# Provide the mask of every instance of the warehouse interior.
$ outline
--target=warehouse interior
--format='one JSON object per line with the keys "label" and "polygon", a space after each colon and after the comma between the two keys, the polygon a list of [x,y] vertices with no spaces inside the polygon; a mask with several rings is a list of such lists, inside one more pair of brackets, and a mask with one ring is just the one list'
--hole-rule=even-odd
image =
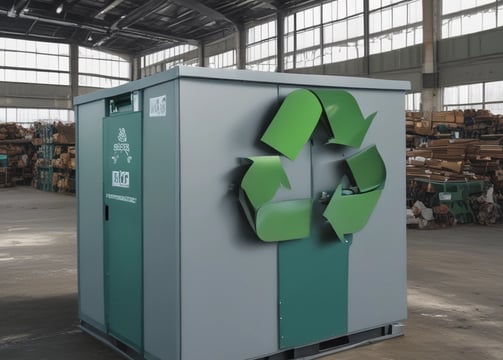
{"label": "warehouse interior", "polygon": [[342,76],[405,81],[411,83],[403,102],[406,112],[396,125],[402,128],[407,180],[403,214],[407,221],[408,320],[402,323],[404,336],[380,342],[366,341],[353,348],[330,344],[315,354],[281,354],[282,358],[365,359],[501,359],[503,355],[503,286],[499,280],[501,272],[503,205],[503,66],[503,0],[336,0],[332,1],[308,0],[147,0],[140,3],[128,0],[9,0],[0,2],[0,248],[0,332],[0,359],[121,359],[127,351],[116,352],[79,330],[77,300],[77,174],[76,97],[85,98],[100,90],[113,88],[182,66],[259,72]]}

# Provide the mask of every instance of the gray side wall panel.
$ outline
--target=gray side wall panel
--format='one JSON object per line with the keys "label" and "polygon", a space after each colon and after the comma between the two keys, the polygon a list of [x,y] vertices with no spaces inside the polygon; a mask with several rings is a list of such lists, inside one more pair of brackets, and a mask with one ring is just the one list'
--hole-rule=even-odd
{"label": "gray side wall panel", "polygon": [[350,248],[349,259],[349,332],[354,332],[405,319],[407,314],[406,283],[406,233],[404,216],[405,206],[405,152],[403,120],[404,104],[403,92],[355,90],[351,92],[359,103],[364,115],[377,111],[377,115],[369,129],[361,148],[376,144],[386,166],[387,175],[384,190],[373,213],[364,229],[354,234],[353,242]]}
{"label": "gray side wall panel", "polygon": [[[176,360],[180,358],[180,340],[179,331],[180,323],[179,240],[179,189],[178,98],[178,80],[145,89],[143,96],[144,117],[143,122],[143,156],[144,186],[143,193],[144,209],[143,213],[144,289],[144,327],[145,351],[149,354],[148,358],[152,358]],[[166,117],[149,117],[149,98],[166,95],[167,105]]]}
{"label": "gray side wall panel", "polygon": [[79,281],[79,314],[85,320],[91,322],[101,330],[105,329],[104,304],[103,244],[103,198],[102,181],[103,177],[102,120],[105,114],[105,104],[104,99],[79,106],[77,116],[77,129],[79,137],[77,145],[78,155],[78,188],[77,192],[78,200],[78,255],[79,269],[78,273]]}
{"label": "gray side wall panel", "polygon": [[182,352],[182,359],[210,359],[229,360],[244,359],[277,352],[278,347],[277,298],[277,245],[261,243],[251,230],[238,203],[235,189],[239,182],[229,188],[233,181],[241,180],[242,172],[238,167],[238,158],[243,157],[269,154],[268,149],[258,141],[277,108],[277,87],[273,85],[208,80],[182,79],[180,97],[181,214]]}

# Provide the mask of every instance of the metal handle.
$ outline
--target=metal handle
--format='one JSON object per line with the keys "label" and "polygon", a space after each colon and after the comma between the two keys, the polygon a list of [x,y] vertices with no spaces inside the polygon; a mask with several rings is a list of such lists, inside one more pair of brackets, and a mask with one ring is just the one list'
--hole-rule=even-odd
{"label": "metal handle", "polygon": [[107,205],[105,205],[105,221],[108,221],[109,219],[109,206]]}

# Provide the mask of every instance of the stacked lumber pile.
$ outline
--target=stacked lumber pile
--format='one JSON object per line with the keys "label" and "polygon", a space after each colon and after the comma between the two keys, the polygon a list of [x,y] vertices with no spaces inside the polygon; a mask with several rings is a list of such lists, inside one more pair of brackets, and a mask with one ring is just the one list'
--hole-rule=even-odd
{"label": "stacked lumber pile", "polygon": [[435,140],[430,140],[425,147],[413,150],[407,152],[407,176],[411,177],[428,179],[436,181],[440,181],[479,180],[487,180],[487,176],[481,176],[472,170],[466,163],[466,156],[467,150],[472,143],[477,142],[475,139],[457,139],[453,140],[447,139],[439,139]]}
{"label": "stacked lumber pile", "polygon": [[27,147],[22,145],[12,144],[0,144],[0,154],[4,154],[8,156],[8,167],[15,168],[23,168],[29,166],[29,157]]}
{"label": "stacked lumber pile", "polygon": [[424,117],[422,112],[411,112],[407,111],[406,114],[406,143],[407,147],[418,147],[421,143],[421,137],[433,136],[434,132],[431,128],[431,122]]}
{"label": "stacked lumber pile", "polygon": [[53,125],[55,130],[53,136],[52,134],[54,143],[61,144],[75,144],[75,123],[66,124],[58,122]]}
{"label": "stacked lumber pile", "polygon": [[474,137],[478,137],[482,135],[489,134],[497,134],[503,132],[503,124],[500,125],[501,116],[496,116],[492,114],[489,110],[476,110],[470,109],[464,111],[465,117],[465,131],[467,136]]}
{"label": "stacked lumber pile", "polygon": [[429,141],[427,146],[407,152],[407,177],[425,178],[437,181],[481,180],[486,181],[492,181],[496,191],[503,191],[503,136],[498,140],[492,140],[488,141],[473,139],[438,139]]}
{"label": "stacked lumber pile", "polygon": [[15,123],[0,123],[0,140],[14,140],[25,139],[29,134],[30,136],[30,131]]}
{"label": "stacked lumber pile", "polygon": [[503,138],[498,139],[500,140],[484,141],[479,141],[471,143],[467,149],[466,162],[473,172],[485,176],[489,177],[494,186],[494,189],[498,192],[503,192]]}
{"label": "stacked lumber pile", "polygon": [[460,110],[451,111],[433,112],[432,115],[432,123],[431,121],[433,131],[441,134],[443,133],[447,133],[453,130],[459,130],[464,128],[464,112]]}
{"label": "stacked lumber pile", "polygon": [[496,138],[503,135],[503,115],[494,115],[488,110],[477,110],[469,109],[464,111],[460,110],[448,111],[425,113],[421,112],[406,112],[406,122],[407,144],[410,148],[420,146],[422,137],[441,139],[450,139],[455,133],[460,138],[478,138],[482,139],[489,138]]}

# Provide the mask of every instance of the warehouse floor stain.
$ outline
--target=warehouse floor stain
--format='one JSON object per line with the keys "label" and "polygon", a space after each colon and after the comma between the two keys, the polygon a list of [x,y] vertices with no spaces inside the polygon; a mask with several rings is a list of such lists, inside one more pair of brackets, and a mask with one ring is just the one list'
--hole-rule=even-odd
{"label": "warehouse floor stain", "polygon": [[[501,360],[503,355],[503,283],[500,278],[503,273],[503,226],[458,225],[452,228],[436,230],[408,230],[408,286],[409,318],[405,323],[405,336],[334,354],[320,356],[324,360],[405,360],[426,359]],[[0,189],[0,358],[12,360],[53,360],[74,359],[119,360],[120,356],[78,329],[77,300],[75,197],[43,192],[27,187]]]}

